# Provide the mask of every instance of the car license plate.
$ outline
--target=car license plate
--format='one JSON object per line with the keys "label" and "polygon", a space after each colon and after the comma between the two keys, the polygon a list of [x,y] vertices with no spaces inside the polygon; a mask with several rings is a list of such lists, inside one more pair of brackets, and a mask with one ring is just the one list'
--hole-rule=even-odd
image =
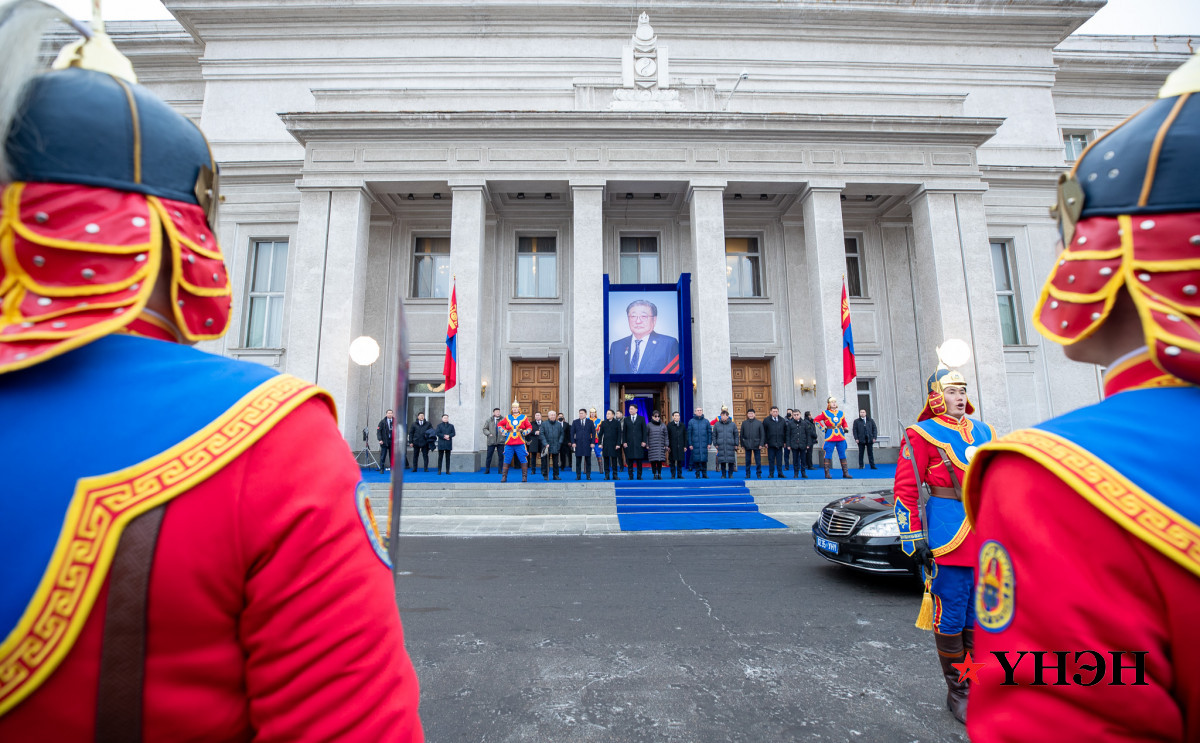
{"label": "car license plate", "polygon": [[838,553],[838,543],[819,537],[815,537],[816,541],[817,547],[823,550],[836,554]]}

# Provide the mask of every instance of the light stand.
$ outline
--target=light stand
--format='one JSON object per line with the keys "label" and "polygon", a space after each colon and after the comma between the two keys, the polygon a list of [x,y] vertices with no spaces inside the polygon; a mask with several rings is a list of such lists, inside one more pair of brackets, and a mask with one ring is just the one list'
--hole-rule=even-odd
{"label": "light stand", "polygon": [[[370,447],[369,431],[370,427],[369,400],[373,384],[373,378],[374,364],[379,357],[380,349],[378,343],[372,338],[368,336],[360,336],[351,343],[349,349],[351,360],[358,365],[370,367],[368,388],[365,398],[365,414],[367,423],[362,432],[364,444],[363,450],[356,456],[356,462],[362,467],[374,466],[377,470],[383,466],[376,457]],[[390,446],[394,447],[395,442],[391,441]]]}

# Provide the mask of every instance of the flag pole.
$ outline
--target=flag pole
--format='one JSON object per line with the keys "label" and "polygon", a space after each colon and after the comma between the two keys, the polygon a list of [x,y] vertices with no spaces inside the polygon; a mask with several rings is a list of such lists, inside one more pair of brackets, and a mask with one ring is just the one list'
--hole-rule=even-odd
{"label": "flag pole", "polygon": [[[452,274],[452,301],[456,294],[456,274]],[[461,386],[456,383],[455,387],[457,388],[457,401],[460,408],[462,404],[461,395]]]}

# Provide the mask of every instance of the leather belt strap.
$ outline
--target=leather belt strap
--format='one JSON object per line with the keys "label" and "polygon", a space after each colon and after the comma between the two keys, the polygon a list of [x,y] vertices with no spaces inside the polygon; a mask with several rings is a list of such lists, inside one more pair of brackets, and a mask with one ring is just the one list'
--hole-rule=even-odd
{"label": "leather belt strap", "polygon": [[941,486],[929,486],[930,495],[934,497],[956,500],[961,500],[961,497],[957,491],[953,488]]}
{"label": "leather belt strap", "polygon": [[[962,490],[961,485],[957,477],[953,463],[949,459],[944,451],[939,446],[937,450],[940,457],[947,470],[953,485],[952,491],[953,495],[937,495],[937,497],[949,497],[962,502]],[[936,488],[943,490],[950,490],[945,488]]]}
{"label": "leather belt strap", "polygon": [[159,531],[166,507],[165,503],[131,520],[121,535],[110,570],[107,604],[105,613],[98,688],[95,739],[97,743],[122,743],[142,740],[142,720],[146,643],[147,605],[149,577]]}

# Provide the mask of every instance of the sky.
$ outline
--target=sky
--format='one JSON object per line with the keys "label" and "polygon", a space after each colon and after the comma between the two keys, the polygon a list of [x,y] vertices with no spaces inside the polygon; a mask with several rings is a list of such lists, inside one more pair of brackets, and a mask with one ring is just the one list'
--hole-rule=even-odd
{"label": "sky", "polygon": [[[1131,35],[1200,35],[1200,0],[1112,0],[1080,29],[1077,33]],[[103,4],[106,20],[167,19],[171,17],[159,0],[105,0]],[[90,18],[90,0],[50,0],[76,18]]]}

